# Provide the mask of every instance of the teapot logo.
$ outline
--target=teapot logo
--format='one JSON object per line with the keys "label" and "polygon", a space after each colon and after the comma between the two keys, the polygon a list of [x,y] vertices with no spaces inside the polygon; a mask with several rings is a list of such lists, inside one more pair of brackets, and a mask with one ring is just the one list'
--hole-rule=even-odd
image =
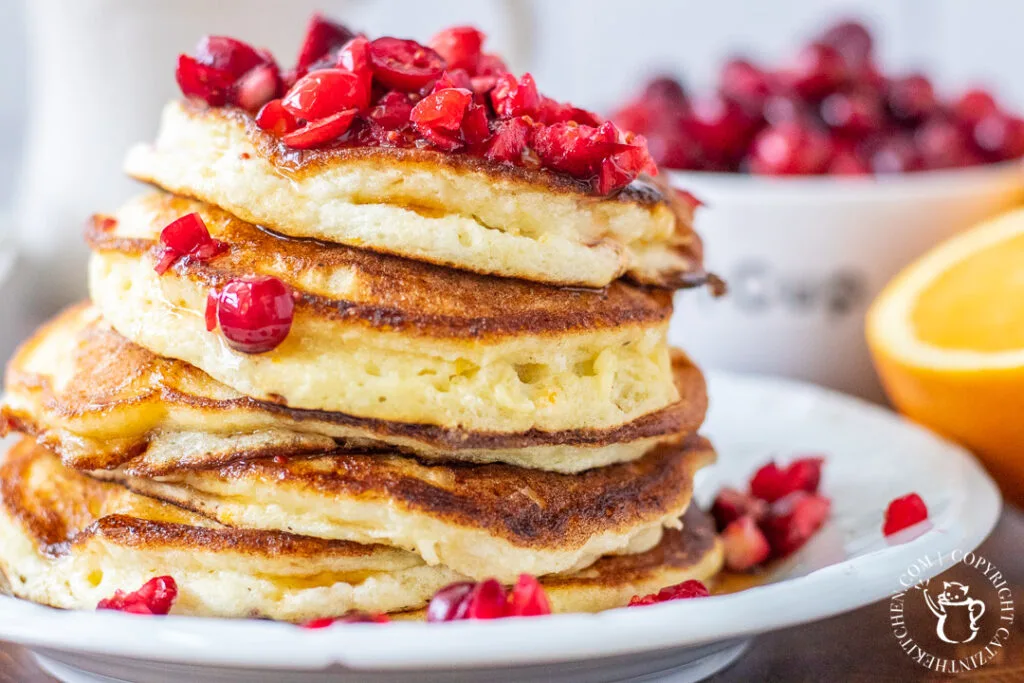
{"label": "teapot logo", "polygon": [[[969,587],[959,582],[944,581],[943,590],[935,599],[926,588],[922,590],[924,599],[929,609],[937,619],[936,634],[939,639],[949,644],[965,644],[974,640],[980,630],[979,621],[987,608],[983,602],[968,595]],[[953,615],[962,611],[966,618],[962,620],[968,628],[959,634],[946,622]]]}

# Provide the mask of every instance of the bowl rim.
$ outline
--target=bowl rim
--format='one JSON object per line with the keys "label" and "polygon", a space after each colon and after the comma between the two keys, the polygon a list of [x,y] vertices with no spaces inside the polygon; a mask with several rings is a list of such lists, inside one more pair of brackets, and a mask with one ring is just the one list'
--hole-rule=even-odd
{"label": "bowl rim", "polygon": [[879,176],[759,176],[750,174],[662,169],[663,174],[675,188],[693,191],[699,199],[704,192],[712,199],[727,199],[731,201],[790,201],[795,199],[806,202],[823,203],[870,200],[905,200],[917,197],[932,198],[939,196],[969,196],[1016,189],[1024,192],[1024,159],[959,169],[947,169]]}

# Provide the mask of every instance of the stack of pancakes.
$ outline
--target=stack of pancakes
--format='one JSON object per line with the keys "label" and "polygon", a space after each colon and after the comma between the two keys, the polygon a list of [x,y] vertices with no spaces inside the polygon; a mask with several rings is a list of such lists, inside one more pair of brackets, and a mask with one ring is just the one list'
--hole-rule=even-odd
{"label": "stack of pancakes", "polygon": [[[715,458],[709,443],[697,435],[707,404],[702,374],[666,338],[674,288],[705,282],[689,207],[675,205],[657,188],[636,183],[613,197],[594,196],[588,186],[555,174],[422,149],[338,148],[300,152],[283,148],[240,111],[171,104],[156,143],[130,152],[128,172],[160,188],[89,225],[91,302],[67,310],[25,343],[8,367],[3,413],[6,428],[29,435],[0,464],[0,567],[14,595],[57,607],[90,609],[117,590],[133,590],[154,576],[171,575],[180,589],[173,613],[304,621],[358,610],[389,613],[419,610],[447,583],[493,577],[510,584],[523,572],[539,577],[556,611],[592,611],[625,605],[631,599],[692,578],[707,580],[721,568],[721,545],[703,513],[690,507],[694,473]],[[265,354],[239,352],[203,321],[208,294],[225,283],[256,275],[279,278],[294,295],[294,321],[285,342]],[[156,273],[162,228],[195,212],[227,252],[208,260],[181,258],[163,274]]]}

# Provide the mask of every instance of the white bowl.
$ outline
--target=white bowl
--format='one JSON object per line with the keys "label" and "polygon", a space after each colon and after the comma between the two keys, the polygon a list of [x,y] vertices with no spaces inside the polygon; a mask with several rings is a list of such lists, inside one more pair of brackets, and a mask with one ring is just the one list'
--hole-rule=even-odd
{"label": "white bowl", "polygon": [[676,299],[677,309],[669,336],[705,367],[782,375],[808,380],[874,400],[884,398],[864,342],[863,322],[867,307],[884,285],[902,268],[933,245],[983,219],[1016,204],[1024,194],[1024,166],[1015,162],[953,171],[938,171],[877,178],[770,178],[733,174],[670,171],[672,185],[690,191],[707,205],[698,211],[696,226],[705,243],[707,268],[726,279],[731,290],[725,299],[713,300],[705,293],[682,292]]}

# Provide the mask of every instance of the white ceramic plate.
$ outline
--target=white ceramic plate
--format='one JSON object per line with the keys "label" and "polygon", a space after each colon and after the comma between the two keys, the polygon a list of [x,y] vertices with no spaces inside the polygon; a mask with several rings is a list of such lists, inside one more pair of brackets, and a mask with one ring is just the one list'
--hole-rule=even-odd
{"label": "white ceramic plate", "polygon": [[[782,380],[711,374],[712,409],[705,431],[719,449],[719,463],[698,482],[698,496],[703,503],[724,483],[740,484],[767,458],[819,451],[827,456],[822,490],[833,499],[833,515],[824,529],[779,572],[776,582],[734,594],[596,614],[442,624],[339,625],[315,632],[272,622],[135,617],[113,613],[62,612],[0,597],[0,638],[28,645],[42,655],[42,663],[67,681],[110,680],[83,675],[82,670],[138,682],[169,680],[262,681],[537,680],[625,680],[672,671],[672,681],[699,680],[740,655],[746,639],[755,634],[820,619],[877,601],[899,590],[898,578],[917,557],[975,549],[995,525],[1002,503],[994,483],[965,451],[872,405],[815,387]],[[891,498],[916,490],[930,506],[930,528],[906,531],[901,539],[884,539],[881,533],[882,513]]]}

